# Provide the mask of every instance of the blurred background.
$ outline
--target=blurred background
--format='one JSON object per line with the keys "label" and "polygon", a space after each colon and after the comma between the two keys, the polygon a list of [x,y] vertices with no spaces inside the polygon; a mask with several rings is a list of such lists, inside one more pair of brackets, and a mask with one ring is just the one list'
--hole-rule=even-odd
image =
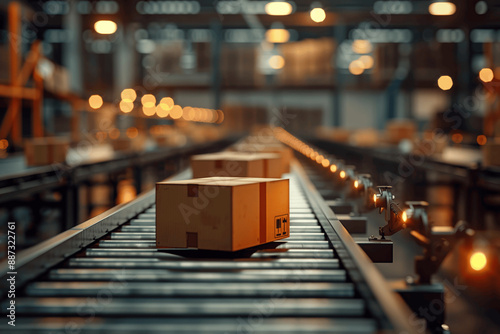
{"label": "blurred background", "polygon": [[[409,199],[417,194],[433,203],[429,210],[445,226],[468,217],[477,227],[497,229],[498,193],[497,172],[499,145],[494,136],[500,136],[500,112],[497,95],[500,72],[500,4],[495,1],[375,1],[371,0],[325,1],[39,1],[0,1],[0,221],[16,220],[21,228],[19,244],[29,246],[153,188],[155,182],[186,166],[186,157],[194,153],[215,150],[245,134],[257,131],[266,125],[281,126],[294,135],[314,141],[319,147],[345,153],[356,163],[370,164],[364,159],[373,152],[387,164],[371,159],[372,166],[394,171],[392,181],[412,179],[412,183],[394,182]],[[425,170],[428,161],[448,169],[444,175],[437,165]],[[387,174],[380,173],[378,181],[390,184]],[[488,171],[484,180],[475,173],[478,169]],[[484,181],[485,188],[474,187]],[[429,172],[422,177],[420,168]]]}
{"label": "blurred background", "polygon": [[[390,184],[401,200],[428,200],[430,216],[437,225],[451,226],[464,219],[476,230],[486,231],[474,247],[482,247],[494,259],[480,275],[468,267],[460,274],[474,289],[468,290],[467,298],[480,300],[474,317],[460,322],[461,313],[473,311],[475,304],[461,298],[450,314],[464,333],[495,331],[495,295],[499,294],[498,273],[500,184],[500,107],[498,99],[500,76],[500,2],[492,0],[414,1],[399,0],[245,1],[230,0],[166,1],[74,0],[0,1],[0,195],[0,258],[6,257],[6,222],[16,221],[18,250],[38,243],[118,205],[132,200],[159,181],[188,166],[190,155],[218,151],[250,133],[268,135],[269,126],[278,127],[357,167],[357,171],[372,173],[375,185]],[[405,245],[409,255],[399,257],[392,266],[378,265],[387,278],[402,277],[412,270],[413,249]],[[460,267],[455,257],[444,263],[451,283]],[[404,245],[405,235],[394,240]]]}

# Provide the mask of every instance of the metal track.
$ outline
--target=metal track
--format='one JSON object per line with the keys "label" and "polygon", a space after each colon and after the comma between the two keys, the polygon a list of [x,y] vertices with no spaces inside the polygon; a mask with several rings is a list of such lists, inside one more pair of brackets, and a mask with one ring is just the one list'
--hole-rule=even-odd
{"label": "metal track", "polygon": [[[149,193],[124,206],[118,207],[51,240],[23,254],[18,262],[18,285],[19,293],[16,299],[16,332],[83,333],[126,333],[149,332],[202,333],[370,333],[384,331],[409,333],[414,332],[406,323],[410,317],[406,305],[389,290],[380,275],[324,203],[310,183],[301,167],[296,163],[290,176],[290,216],[291,238],[234,253],[213,252],[179,249],[158,252],[155,248],[155,216],[154,193]],[[13,330],[4,321],[0,326],[1,333]],[[8,301],[3,299],[1,307],[5,313]],[[3,274],[7,265],[2,263]],[[6,288],[3,276],[2,289]]]}

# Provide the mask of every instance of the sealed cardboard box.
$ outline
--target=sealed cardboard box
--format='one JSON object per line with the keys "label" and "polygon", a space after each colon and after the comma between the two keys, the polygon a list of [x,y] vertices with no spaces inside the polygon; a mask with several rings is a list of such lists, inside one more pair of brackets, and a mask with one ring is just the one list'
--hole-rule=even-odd
{"label": "sealed cardboard box", "polygon": [[282,173],[290,173],[290,164],[293,156],[293,152],[291,148],[280,144],[264,144],[256,143],[254,144],[246,143],[242,144],[236,145],[234,149],[241,152],[251,152],[272,153],[276,153],[281,155]]}
{"label": "sealed cardboard box", "polygon": [[398,144],[401,140],[406,139],[412,139],[416,136],[417,130],[417,126],[415,122],[411,120],[401,119],[396,119],[387,122],[386,127],[386,138],[388,142],[394,144]]}
{"label": "sealed cardboard box", "polygon": [[111,146],[112,144],[114,150],[117,151],[139,151],[143,150],[146,144],[147,137],[142,134],[140,134],[133,138],[122,137],[115,139],[111,140]]}
{"label": "sealed cardboard box", "polygon": [[198,178],[216,176],[243,177],[259,177],[280,178],[282,174],[281,163],[281,158],[279,154],[259,153],[227,152],[219,152],[219,153],[196,155],[191,157],[191,165],[194,178]]}
{"label": "sealed cardboard box", "polygon": [[316,133],[317,132],[319,137],[328,140],[347,143],[349,141],[352,131],[350,130],[339,127],[327,127],[321,126],[316,129]]}
{"label": "sealed cardboard box", "polygon": [[67,153],[69,149],[69,139],[57,137],[48,137],[44,138],[33,138],[25,141],[25,154],[28,166],[36,166],[47,165],[55,163],[61,163],[65,162]]}
{"label": "sealed cardboard box", "polygon": [[368,128],[364,129],[360,129],[353,132],[350,137],[350,142],[354,145],[364,147],[374,147],[380,144],[380,137],[379,132],[375,129]]}
{"label": "sealed cardboard box", "polygon": [[205,178],[188,180],[159,182],[156,186],[156,203],[157,207],[156,224],[156,242],[157,248],[195,248],[209,250],[234,251],[289,237],[289,180],[285,179],[245,178],[222,177]]}

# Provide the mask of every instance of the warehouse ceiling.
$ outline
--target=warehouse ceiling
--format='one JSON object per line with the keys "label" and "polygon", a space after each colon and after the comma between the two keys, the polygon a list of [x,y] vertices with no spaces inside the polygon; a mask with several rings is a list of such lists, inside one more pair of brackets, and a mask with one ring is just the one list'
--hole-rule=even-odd
{"label": "warehouse ceiling", "polygon": [[[77,1],[77,11],[91,20],[100,19],[104,17],[112,18],[118,22],[137,23],[145,25],[155,22],[162,23],[173,23],[179,26],[208,26],[214,22],[219,22],[224,26],[230,27],[246,25],[245,15],[253,15],[266,27],[278,21],[288,27],[325,27],[339,25],[350,25],[365,21],[372,21],[383,26],[434,26],[467,27],[498,25],[500,17],[500,4],[490,1],[477,1],[455,0],[456,10],[455,15],[447,16],[433,16],[429,14],[428,8],[432,1],[425,0],[415,1],[374,1],[370,0],[338,1],[289,1],[293,8],[292,14],[284,16],[271,16],[266,14],[264,8],[267,1],[239,1],[235,0],[217,1],[210,0],[192,1],[116,1]],[[62,15],[67,14],[69,9],[69,1],[25,1],[26,6],[37,12],[42,11],[50,16],[50,23],[55,25],[60,24]],[[321,6],[327,13],[325,21],[318,23],[311,20],[308,12],[315,6]]]}

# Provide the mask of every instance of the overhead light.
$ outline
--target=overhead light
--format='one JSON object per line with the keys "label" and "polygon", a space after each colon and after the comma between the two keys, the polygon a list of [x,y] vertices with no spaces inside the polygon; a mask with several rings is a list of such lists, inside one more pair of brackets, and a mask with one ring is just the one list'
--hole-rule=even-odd
{"label": "overhead light", "polygon": [[187,121],[189,121],[193,120],[195,116],[195,112],[193,108],[189,106],[185,106],[183,109],[182,118]]}
{"label": "overhead light", "polygon": [[121,93],[121,99],[127,102],[134,102],[137,96],[137,95],[134,89],[128,88],[126,89],[124,89]]}
{"label": "overhead light", "polygon": [[285,62],[284,58],[280,55],[274,55],[269,58],[269,65],[271,68],[276,70],[284,68]]}
{"label": "overhead light", "polygon": [[224,120],[224,114],[222,110],[217,110],[218,115],[217,124],[221,124]]}
{"label": "overhead light", "polygon": [[270,2],[265,5],[265,11],[268,15],[277,16],[285,16],[291,14],[293,10],[293,8],[291,4],[287,2],[281,2],[275,1],[277,2]]}
{"label": "overhead light", "polygon": [[134,103],[129,101],[123,100],[121,102],[120,100],[119,106],[120,110],[124,113],[128,113],[132,111],[134,107]]}
{"label": "overhead light", "polygon": [[359,59],[363,64],[364,65],[364,69],[368,69],[372,68],[374,64],[374,60],[372,56],[368,55],[364,55],[359,58]]}
{"label": "overhead light", "polygon": [[453,81],[451,77],[447,75],[442,75],[444,76],[440,76],[437,83],[438,83],[439,88],[443,90],[447,90],[451,89],[453,85]]}
{"label": "overhead light", "polygon": [[313,21],[317,23],[323,22],[326,18],[326,14],[324,9],[320,7],[315,7],[317,8],[313,8],[310,12],[310,16]]}
{"label": "overhead light", "polygon": [[159,105],[161,108],[167,111],[169,111],[173,108],[174,104],[174,100],[170,97],[165,97],[161,99]]}
{"label": "overhead light", "polygon": [[88,101],[90,106],[92,109],[96,109],[100,108],[103,104],[103,100],[101,96],[99,95],[93,95],[91,96],[90,96]]}
{"label": "overhead light", "polygon": [[490,82],[493,80],[494,76],[494,75],[493,71],[489,68],[484,68],[480,70],[479,74],[479,78],[484,82]]}
{"label": "overhead light", "polygon": [[484,269],[486,267],[487,263],[487,259],[486,255],[482,252],[479,251],[474,253],[470,256],[470,260],[469,260],[471,268],[475,270],[476,271],[480,271]]}
{"label": "overhead light", "polygon": [[451,2],[441,1],[431,3],[428,8],[429,12],[431,15],[440,16],[446,16],[453,15],[456,11],[456,6],[455,4]]}
{"label": "overhead light", "polygon": [[364,71],[365,67],[362,61],[358,60],[353,60],[349,65],[349,67],[348,68],[350,73],[354,75],[361,75]]}
{"label": "overhead light", "polygon": [[170,111],[170,117],[175,120],[179,119],[182,117],[183,113],[183,108],[178,105],[174,105]]}
{"label": "overhead light", "polygon": [[127,137],[132,139],[138,136],[139,132],[137,128],[135,127],[131,127],[126,130],[126,135]]}
{"label": "overhead light", "polygon": [[290,33],[285,29],[270,29],[266,31],[266,41],[270,43],[285,43],[289,41],[290,37]]}
{"label": "overhead light", "polygon": [[461,143],[463,140],[463,135],[459,133],[454,133],[451,138],[452,138],[452,141],[457,144]]}
{"label": "overhead light", "polygon": [[481,146],[485,145],[487,142],[487,137],[484,135],[478,135],[477,138],[477,143]]}
{"label": "overhead light", "polygon": [[111,34],[115,33],[117,29],[117,25],[114,21],[108,20],[99,20],[94,24],[94,28],[97,33],[102,34]]}
{"label": "overhead light", "polygon": [[362,54],[366,54],[372,52],[373,48],[373,47],[370,41],[368,40],[357,39],[352,42],[352,49],[355,53]]}
{"label": "overhead light", "polygon": [[155,108],[156,100],[155,96],[151,94],[146,94],[141,98],[141,102],[144,107],[149,108]]}
{"label": "overhead light", "polygon": [[8,148],[9,144],[8,140],[6,139],[1,139],[0,142],[0,150],[6,150]]}
{"label": "overhead light", "polygon": [[148,116],[152,116],[155,115],[156,111],[156,108],[153,104],[152,108],[151,106],[143,106],[142,108],[144,115]]}

